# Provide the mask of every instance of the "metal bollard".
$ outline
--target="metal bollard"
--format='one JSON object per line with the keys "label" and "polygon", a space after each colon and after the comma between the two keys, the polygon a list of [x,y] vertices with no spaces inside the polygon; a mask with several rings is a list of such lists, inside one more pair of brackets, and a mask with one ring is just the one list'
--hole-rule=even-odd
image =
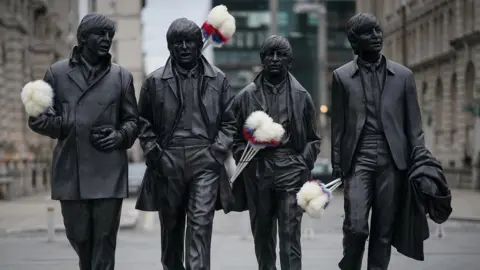
{"label": "metal bollard", "polygon": [[436,230],[435,235],[439,238],[444,238],[446,236],[443,224],[438,224]]}
{"label": "metal bollard", "polygon": [[53,242],[55,237],[55,207],[51,206],[48,206],[47,209],[47,241],[49,242]]}
{"label": "metal bollard", "polygon": [[305,222],[307,226],[306,227],[303,231],[301,237],[306,240],[313,240],[315,237],[314,225],[314,221],[312,218],[305,215],[304,216],[308,222]]}

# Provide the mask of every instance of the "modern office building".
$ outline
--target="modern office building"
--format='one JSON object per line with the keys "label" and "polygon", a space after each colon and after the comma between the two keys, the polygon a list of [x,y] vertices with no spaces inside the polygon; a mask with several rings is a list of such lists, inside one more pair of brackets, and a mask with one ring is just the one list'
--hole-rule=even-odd
{"label": "modern office building", "polygon": [[[212,7],[221,4],[226,5],[232,15],[236,18],[237,30],[231,41],[221,48],[215,48],[214,53],[215,64],[227,73],[234,88],[241,89],[251,80],[256,72],[261,69],[259,53],[260,47],[263,42],[269,35],[270,17],[269,0],[212,0]],[[295,14],[294,9],[295,0],[278,0],[277,22],[278,34],[290,38],[294,52],[294,64],[291,71],[303,85],[315,96],[318,92],[315,80],[315,72],[317,20],[315,14]],[[346,22],[355,13],[355,1],[349,1],[325,1],[328,12],[327,18],[328,26],[328,67],[329,73],[326,78],[330,81],[330,72],[353,58],[345,33]],[[326,100],[325,104],[330,103]]]}

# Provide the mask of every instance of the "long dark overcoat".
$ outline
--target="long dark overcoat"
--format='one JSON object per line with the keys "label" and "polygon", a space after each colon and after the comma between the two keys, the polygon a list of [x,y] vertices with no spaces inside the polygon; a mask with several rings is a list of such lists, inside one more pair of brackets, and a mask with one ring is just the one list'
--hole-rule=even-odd
{"label": "long dark overcoat", "polygon": [[[140,132],[139,139],[144,152],[147,153],[155,147],[163,148],[168,142],[180,119],[183,105],[176,79],[173,72],[171,59],[169,59],[164,67],[159,68],[148,76],[143,85],[139,100],[140,122]],[[201,112],[207,126],[209,139],[213,141],[211,148],[215,159],[220,162],[224,162],[231,147],[235,130],[235,118],[230,108],[231,101],[234,95],[224,73],[217,68],[209,64],[203,56],[200,61],[203,68],[203,75],[201,79]],[[156,211],[160,210],[161,205],[171,198],[172,194],[167,194],[166,181],[161,174],[155,173],[153,168],[147,167],[137,201],[136,208],[143,211]],[[226,170],[222,166],[219,183],[219,193],[216,210],[224,209],[224,212],[229,212],[233,206],[233,197]]]}
{"label": "long dark overcoat", "polygon": [[[294,150],[300,154],[305,162],[309,170],[313,169],[317,157],[320,152],[321,138],[317,130],[317,113],[312,99],[308,91],[296,80],[291,73],[288,77],[290,92],[288,104],[289,118],[289,130],[293,144]],[[237,120],[237,132],[234,137],[234,143],[232,149],[234,157],[240,157],[246,145],[246,141],[243,136],[242,132],[242,128],[246,120],[251,113],[255,111],[267,111],[267,105],[263,90],[263,74],[261,71],[252,82],[239,92],[232,103],[232,108]],[[247,210],[246,196],[246,192],[244,183],[247,173],[242,173],[234,183],[232,189],[235,204],[232,210],[240,212]],[[303,182],[310,180],[311,174],[309,173],[304,176]],[[244,170],[245,172],[251,168],[247,166]]]}
{"label": "long dark overcoat", "polygon": [[[93,199],[108,198],[124,198],[128,196],[128,166],[127,149],[133,145],[137,135],[138,112],[132,76],[127,70],[115,64],[111,65],[89,85],[83,77],[76,47],[70,58],[54,63],[46,72],[43,80],[51,85],[54,91],[54,106],[50,111],[35,118],[29,117],[29,126],[35,132],[58,140],[54,150],[52,165],[52,199],[61,200]],[[123,132],[123,141],[120,148],[108,153],[97,150],[90,141],[91,128],[98,126],[111,126]]]}

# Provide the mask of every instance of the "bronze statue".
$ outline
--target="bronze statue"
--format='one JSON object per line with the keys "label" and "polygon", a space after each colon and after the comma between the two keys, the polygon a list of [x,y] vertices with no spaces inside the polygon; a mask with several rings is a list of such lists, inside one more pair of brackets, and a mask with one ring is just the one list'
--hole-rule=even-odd
{"label": "bronze statue", "polygon": [[161,261],[165,269],[210,269],[210,255],[213,219],[218,198],[224,210],[228,212],[233,203],[230,186],[224,166],[235,132],[235,119],[229,105],[233,97],[230,86],[223,72],[208,63],[201,53],[203,45],[201,30],[195,23],[185,18],[181,18],[172,22],[166,34],[170,56],[165,65],[151,73],[143,83],[139,100],[140,122],[140,132],[139,139],[147,160],[147,169],[137,203],[137,209],[145,211],[158,211],[161,225],[162,251]]}
{"label": "bronze statue", "polygon": [[248,210],[250,214],[251,229],[254,239],[255,251],[259,269],[276,269],[276,254],[277,222],[280,242],[280,262],[282,270],[297,270],[302,269],[301,255],[301,223],[303,211],[297,204],[296,194],[305,182],[311,180],[311,172],[320,150],[321,139],[316,129],[316,110],[310,95],[289,72],[292,62],[292,49],[287,39],[280,36],[272,36],[263,43],[260,53],[263,69],[250,84],[243,89],[236,97],[232,106],[237,118],[237,132],[234,139],[233,152],[234,158],[238,162],[246,146],[247,142],[242,133],[242,128],[249,115],[255,111],[263,111],[284,127],[285,133],[278,147],[266,148],[259,151],[243,171],[239,179],[233,183],[233,191],[235,195],[236,211]]}
{"label": "bronze statue", "polygon": [[70,58],[54,63],[46,72],[44,79],[54,89],[54,98],[53,107],[38,116],[29,118],[29,126],[35,132],[58,140],[53,154],[52,199],[60,201],[67,237],[79,258],[80,270],[99,269],[114,269],[116,240],[120,219],[123,198],[128,196],[128,176],[127,149],[132,146],[137,136],[138,113],[132,75],[125,69],[111,62],[109,51],[115,31],[114,22],[103,15],[96,13],[85,15],[80,24],[77,33],[78,45],[73,48]]}
{"label": "bronze statue", "polygon": [[[372,14],[360,13],[351,18],[348,23],[348,38],[357,59],[333,71],[331,108],[332,138],[332,156],[333,178],[342,177],[344,184],[345,217],[343,227],[344,238],[343,243],[344,249],[343,258],[339,264],[340,268],[347,270],[361,269],[362,259],[365,247],[365,241],[369,237],[368,269],[387,269],[390,260],[392,239],[399,198],[410,161],[410,155],[415,147],[424,145],[424,136],[413,71],[397,63],[387,59],[381,54],[383,38],[381,28],[377,19]],[[370,229],[367,220],[372,209]]]}

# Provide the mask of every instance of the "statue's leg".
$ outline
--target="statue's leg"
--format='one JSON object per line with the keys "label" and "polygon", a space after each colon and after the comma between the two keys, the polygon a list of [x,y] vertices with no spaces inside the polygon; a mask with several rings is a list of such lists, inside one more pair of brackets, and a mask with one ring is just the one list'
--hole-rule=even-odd
{"label": "statue's leg", "polygon": [[224,168],[213,159],[209,158],[209,150],[208,146],[203,146],[190,146],[185,148],[187,159],[187,167],[185,173],[188,180],[188,189],[186,194],[188,202],[187,207],[187,224],[185,245],[186,251],[186,269],[210,269],[211,253],[211,243],[213,222],[215,211],[215,206],[218,194],[220,170]]}
{"label": "statue's leg", "polygon": [[[246,176],[244,179],[246,196],[249,212],[251,230],[254,241],[254,247],[258,265],[258,269],[265,270],[276,270],[276,242],[277,238],[276,213],[276,208],[274,194],[274,190],[270,182],[272,179],[265,178],[263,173],[257,173],[265,170],[265,164],[254,159],[252,166],[245,169]],[[260,166],[263,168],[258,168]]]}
{"label": "statue's leg", "polygon": [[365,242],[369,235],[369,230],[368,219],[372,201],[372,195],[374,191],[373,178],[376,168],[376,141],[365,141],[359,144],[356,155],[353,160],[352,170],[347,174],[344,180],[344,208],[345,214],[343,226],[343,257],[339,264],[340,269],[347,270],[361,270],[363,256],[365,248]]}
{"label": "statue's leg", "polygon": [[91,270],[92,252],[93,247],[92,234],[92,221],[91,200],[61,200],[61,210],[66,231],[66,236],[79,258],[79,266],[80,270]]}
{"label": "statue's leg", "polygon": [[92,200],[91,210],[92,209],[93,246],[92,255],[92,270],[114,270],[115,266],[115,255],[117,235],[119,227],[123,199],[99,199],[97,200]]}
{"label": "statue's leg", "polygon": [[371,228],[371,233],[369,242],[368,269],[386,270],[389,264],[391,253],[391,243],[397,206],[399,186],[403,178],[404,174],[397,169],[389,153],[388,144],[384,141],[378,142],[378,169],[376,174],[375,185],[372,203]]}
{"label": "statue's leg", "polygon": [[176,269],[180,270],[185,269],[184,264],[184,259],[186,215],[186,204],[188,197],[186,192],[188,181],[185,177],[185,151],[183,146],[165,148],[162,158],[162,166],[161,171],[163,179],[159,181],[165,181],[166,195],[167,201],[160,203],[159,217],[161,228],[161,259],[164,269]]}
{"label": "statue's leg", "polygon": [[297,203],[296,195],[298,190],[293,190],[291,191],[277,191],[278,209],[277,209],[279,232],[280,261],[282,270],[302,270],[301,233],[301,224],[303,212]]}
{"label": "statue's leg", "polygon": [[302,270],[301,226],[303,211],[298,204],[296,195],[304,183],[310,179],[310,173],[303,161],[299,156],[292,153],[284,155],[280,154],[276,156],[274,161],[271,165],[275,176],[275,199],[277,207],[276,212],[278,219],[279,242],[280,256],[280,264],[282,270]]}
{"label": "statue's leg", "polygon": [[159,211],[159,216],[161,228],[161,259],[164,269],[184,269],[184,254],[185,230],[186,208],[182,205],[175,213],[164,211]]}

